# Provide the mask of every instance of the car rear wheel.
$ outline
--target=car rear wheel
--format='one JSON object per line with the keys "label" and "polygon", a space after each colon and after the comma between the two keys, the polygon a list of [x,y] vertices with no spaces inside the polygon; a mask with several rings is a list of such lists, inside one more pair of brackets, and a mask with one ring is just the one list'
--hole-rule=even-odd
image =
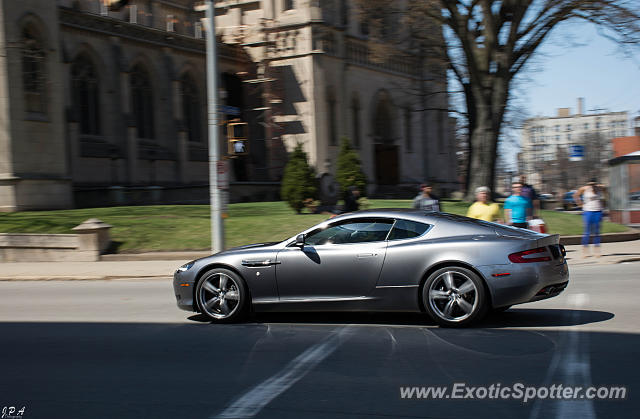
{"label": "car rear wheel", "polygon": [[427,278],[422,291],[423,303],[428,313],[439,325],[447,327],[463,327],[481,319],[487,312],[487,301],[485,289],[481,279],[473,271],[461,267],[453,266],[439,269],[434,272]]}
{"label": "car rear wheel", "polygon": [[246,301],[248,297],[245,284],[241,277],[234,272],[226,269],[218,268],[209,271],[203,274],[196,288],[196,300],[199,311],[211,319],[212,321],[220,323],[238,321],[245,313]]}

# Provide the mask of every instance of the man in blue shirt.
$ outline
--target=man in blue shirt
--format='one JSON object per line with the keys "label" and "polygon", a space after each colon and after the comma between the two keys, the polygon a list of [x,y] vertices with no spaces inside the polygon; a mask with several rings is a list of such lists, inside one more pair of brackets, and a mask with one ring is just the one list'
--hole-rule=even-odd
{"label": "man in blue shirt", "polygon": [[505,200],[504,207],[505,220],[507,224],[521,228],[527,228],[527,221],[530,217],[528,215],[529,209],[532,209],[532,204],[530,200],[521,196],[522,185],[519,181],[512,184],[512,195]]}

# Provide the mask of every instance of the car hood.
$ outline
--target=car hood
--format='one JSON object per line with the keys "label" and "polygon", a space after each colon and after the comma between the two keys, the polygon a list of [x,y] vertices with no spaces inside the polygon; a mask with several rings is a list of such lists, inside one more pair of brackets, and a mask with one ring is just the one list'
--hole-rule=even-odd
{"label": "car hood", "polygon": [[224,254],[232,252],[250,249],[254,249],[268,247],[273,246],[280,243],[281,242],[267,242],[263,243],[259,243],[240,246],[228,249],[225,250],[219,253],[220,254],[224,253]]}

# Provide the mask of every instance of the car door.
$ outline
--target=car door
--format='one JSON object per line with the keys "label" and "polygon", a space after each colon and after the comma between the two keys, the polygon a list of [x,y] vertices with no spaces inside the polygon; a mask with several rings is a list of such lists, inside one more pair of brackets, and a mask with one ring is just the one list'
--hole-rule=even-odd
{"label": "car door", "polygon": [[387,244],[386,239],[394,220],[383,218],[354,218],[330,224],[325,228],[315,230],[307,234],[304,247],[288,246],[277,254],[276,277],[280,301],[308,299],[328,300],[357,298],[370,295],[375,287],[384,262]]}

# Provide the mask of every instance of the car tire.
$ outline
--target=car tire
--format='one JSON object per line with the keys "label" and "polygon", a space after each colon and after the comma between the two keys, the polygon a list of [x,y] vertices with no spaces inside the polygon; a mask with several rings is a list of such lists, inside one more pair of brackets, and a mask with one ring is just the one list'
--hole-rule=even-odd
{"label": "car tire", "polygon": [[195,298],[198,311],[216,323],[224,323],[235,322],[241,319],[246,313],[246,309],[248,297],[248,291],[243,279],[236,273],[230,270],[222,268],[216,268],[208,271],[203,274],[198,282],[195,293]]}
{"label": "car tire", "polygon": [[478,321],[484,317],[488,308],[488,302],[484,284],[477,274],[468,269],[456,266],[441,268],[430,274],[426,280],[422,289],[422,301],[427,312],[438,325],[445,327],[464,327]]}

